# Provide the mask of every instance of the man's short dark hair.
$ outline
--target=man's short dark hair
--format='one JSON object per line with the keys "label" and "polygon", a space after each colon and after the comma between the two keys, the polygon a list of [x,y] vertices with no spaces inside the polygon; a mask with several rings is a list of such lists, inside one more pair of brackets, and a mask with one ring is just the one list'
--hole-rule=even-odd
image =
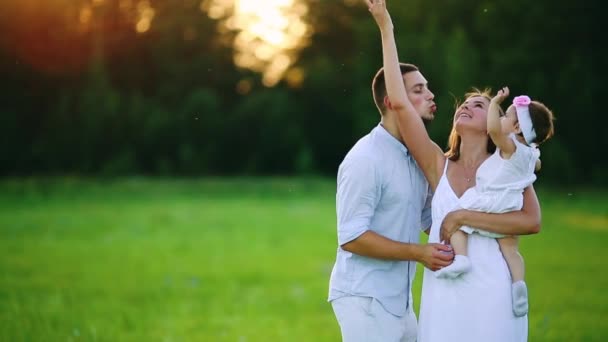
{"label": "man's short dark hair", "polygon": [[[380,68],[377,72],[373,79],[372,84],[372,92],[374,101],[378,109],[383,116],[387,107],[384,106],[384,98],[387,94],[385,81],[384,68]],[[403,76],[407,73],[419,70],[418,67],[412,64],[404,63],[400,63],[400,69]]]}

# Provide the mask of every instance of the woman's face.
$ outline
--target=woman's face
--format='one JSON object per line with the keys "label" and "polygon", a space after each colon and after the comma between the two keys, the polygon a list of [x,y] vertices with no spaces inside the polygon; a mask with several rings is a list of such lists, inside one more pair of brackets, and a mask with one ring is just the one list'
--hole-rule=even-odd
{"label": "woman's face", "polygon": [[454,118],[454,126],[460,131],[465,128],[469,130],[471,129],[483,132],[487,132],[487,113],[489,105],[489,100],[483,96],[473,96],[466,99],[457,109]]}

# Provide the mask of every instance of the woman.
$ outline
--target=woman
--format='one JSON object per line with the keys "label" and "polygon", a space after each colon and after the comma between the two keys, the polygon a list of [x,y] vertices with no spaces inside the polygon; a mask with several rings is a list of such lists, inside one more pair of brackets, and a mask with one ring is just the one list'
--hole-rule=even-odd
{"label": "woman", "polygon": [[[421,303],[419,333],[419,341],[442,341],[448,338],[455,341],[527,341],[527,316],[515,317],[512,310],[510,273],[495,238],[472,233],[468,237],[468,252],[472,265],[471,271],[455,279],[440,279],[431,271],[425,268]],[[489,144],[485,131],[485,123],[489,102],[487,94],[480,92],[468,94],[466,100],[456,111],[450,142],[450,150],[442,163],[437,163],[437,168],[441,170],[435,177],[433,182],[434,196],[432,204],[433,224],[429,237],[429,242],[443,241],[440,235],[440,226],[446,215],[458,206],[458,200],[466,190],[474,185],[476,169],[483,166],[483,161],[491,155],[488,151]],[[482,228],[492,232],[512,235],[537,232],[538,228],[533,214],[511,220],[506,225],[500,220],[483,224],[474,219],[466,218],[466,213],[455,213],[456,217],[451,217],[450,232],[444,234],[447,240],[451,234],[467,220],[466,225]],[[529,187],[524,195],[528,202],[537,202],[533,193],[533,189]]]}
{"label": "woman", "polygon": [[[524,192],[524,206],[521,211],[502,214],[489,214],[478,212],[461,211],[450,212],[456,208],[458,200],[467,189],[475,185],[476,171],[494,150],[486,130],[487,113],[491,98],[487,92],[475,92],[467,95],[464,103],[457,108],[450,137],[450,149],[445,155],[437,145],[431,141],[420,118],[409,101],[399,70],[398,58],[391,19],[382,0],[366,0],[369,8],[381,31],[384,63],[389,104],[399,113],[399,127],[403,140],[425,175],[434,193],[432,205],[433,224],[429,236],[429,243],[444,241],[463,224],[506,235],[517,235],[538,233],[540,225],[540,209],[533,187],[528,187]],[[455,279],[439,279],[427,268],[424,273],[418,340],[423,342],[434,341],[506,341],[527,341],[527,316],[518,318],[513,315],[511,304],[511,284],[509,272],[495,239],[474,234],[469,237],[468,253],[472,264],[472,271]]]}

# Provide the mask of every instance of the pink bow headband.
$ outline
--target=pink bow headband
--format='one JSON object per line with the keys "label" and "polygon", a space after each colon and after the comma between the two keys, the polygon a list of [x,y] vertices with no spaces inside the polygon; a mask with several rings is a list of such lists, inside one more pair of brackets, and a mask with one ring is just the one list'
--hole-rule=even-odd
{"label": "pink bow headband", "polygon": [[531,144],[536,137],[536,133],[533,126],[529,110],[529,106],[531,102],[531,99],[525,95],[514,97],[513,104],[515,107],[520,127],[520,128],[527,143]]}

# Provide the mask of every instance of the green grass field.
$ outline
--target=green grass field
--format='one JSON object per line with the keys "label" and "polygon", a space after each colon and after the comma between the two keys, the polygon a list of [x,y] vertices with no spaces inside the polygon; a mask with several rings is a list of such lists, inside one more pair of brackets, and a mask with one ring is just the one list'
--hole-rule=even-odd
{"label": "green grass field", "polygon": [[[160,180],[141,179],[110,180],[8,180],[0,181],[0,341],[340,341],[339,330],[326,299],[329,274],[334,261],[336,245],[334,181],[314,179]],[[541,234],[522,238],[521,247],[527,266],[527,279],[531,298],[530,341],[608,341],[608,279],[605,256],[608,237],[608,190],[554,190],[537,188],[543,209],[543,226]],[[419,299],[421,278],[417,276],[414,298]]]}

